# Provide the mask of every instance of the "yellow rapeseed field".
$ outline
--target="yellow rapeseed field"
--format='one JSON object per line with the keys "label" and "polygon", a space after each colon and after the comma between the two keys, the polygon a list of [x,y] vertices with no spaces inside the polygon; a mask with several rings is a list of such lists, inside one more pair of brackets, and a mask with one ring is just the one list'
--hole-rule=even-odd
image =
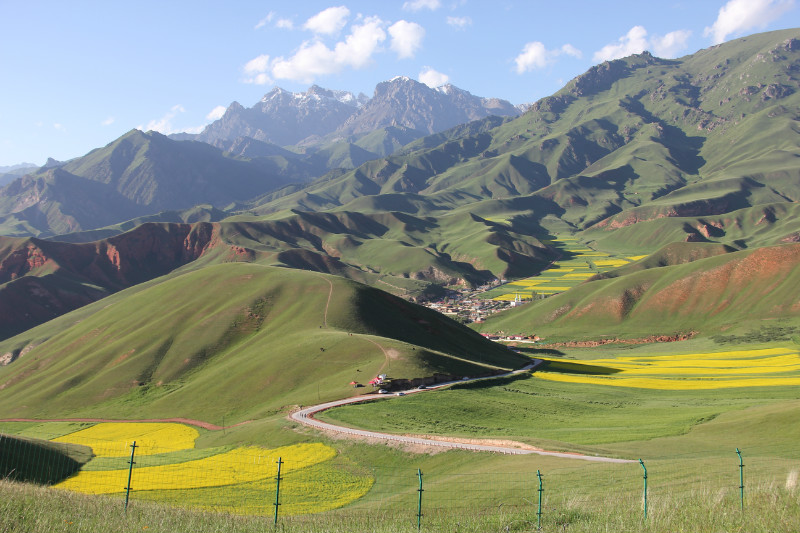
{"label": "yellow rapeseed field", "polygon": [[136,455],[149,455],[161,453],[166,453],[193,448],[199,433],[196,429],[182,424],[168,423],[126,422],[122,423],[99,423],[91,427],[54,439],[55,442],[63,442],[86,445],[91,447],[95,455],[99,457],[125,457],[131,455],[131,445],[135,441],[137,446]]}
{"label": "yellow rapeseed field", "polygon": [[[279,456],[284,463],[283,472],[290,472],[332,459],[336,454],[335,450],[321,443],[292,445],[273,449],[253,447],[240,448],[202,459],[173,464],[135,468],[130,485],[134,491],[156,490],[187,489],[231,485],[250,482],[275,476]],[[128,469],[103,471],[83,471],[54,486],[58,488],[91,494],[110,494],[124,492],[127,483]]]}
{"label": "yellow rapeseed field", "polygon": [[513,301],[517,293],[523,298],[527,299],[532,297],[532,292],[545,295],[549,295],[566,291],[598,273],[626,265],[633,261],[647,256],[621,257],[613,257],[607,253],[580,246],[576,239],[560,237],[549,241],[541,241],[550,244],[562,244],[564,250],[572,254],[572,258],[554,262],[551,268],[545,270],[535,277],[510,282],[507,286],[508,292],[491,298],[497,301]]}
{"label": "yellow rapeseed field", "polygon": [[[289,473],[282,469],[279,513],[283,516],[316,513],[332,510],[351,503],[365,495],[373,487],[374,479],[368,472],[345,465],[337,465],[329,461]],[[170,504],[240,514],[260,515],[274,513],[275,474],[271,477],[227,487],[218,487],[178,490],[137,492],[134,497]]]}
{"label": "yellow rapeseed field", "polygon": [[[185,450],[193,449],[198,431],[180,423],[103,423],[53,440],[88,445],[93,449],[96,456],[104,458],[130,457],[130,443],[137,441],[135,460],[143,454],[148,455],[145,466],[133,466],[130,485],[132,498],[146,499],[165,503],[245,514],[264,514],[265,495],[274,489],[278,458],[282,461],[281,476],[286,480],[284,486],[287,502],[281,509],[281,514],[304,514],[324,511],[343,506],[361,497],[369,491],[374,481],[373,477],[351,465],[333,465],[330,461],[336,457],[335,449],[320,443],[300,444],[271,449],[255,447],[243,447],[188,461]],[[90,494],[124,494],[128,484],[129,468],[118,463],[98,463],[98,469],[88,468],[57,484],[55,488]]]}
{"label": "yellow rapeseed field", "polygon": [[641,356],[598,359],[588,361],[550,362],[550,372],[546,369],[535,374],[539,378],[553,381],[668,390],[685,390],[767,386],[800,386],[800,352],[790,348],[771,348],[767,349],[645,357]]}

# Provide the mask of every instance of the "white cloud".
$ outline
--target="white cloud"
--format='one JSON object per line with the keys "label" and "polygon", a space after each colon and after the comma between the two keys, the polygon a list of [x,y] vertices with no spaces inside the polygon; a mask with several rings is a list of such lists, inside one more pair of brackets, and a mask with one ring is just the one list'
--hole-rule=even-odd
{"label": "white cloud", "polygon": [[101,122],[101,125],[106,126],[112,125],[115,121],[115,117],[112,116],[105,119],[105,120]]}
{"label": "white cloud", "polygon": [[688,46],[688,40],[691,35],[691,31],[687,30],[678,30],[669,33],[662,37],[654,36],[651,41],[653,52],[656,56],[666,58],[672,58],[677,57],[679,53],[685,50]]}
{"label": "white cloud", "polygon": [[253,74],[265,72],[269,69],[269,62],[270,56],[266,54],[263,54],[247,62],[244,67],[244,71],[249,74]]}
{"label": "white cloud", "polygon": [[464,29],[467,27],[472,25],[472,20],[469,16],[464,17],[460,17],[448,16],[446,19],[446,23],[451,26],[457,29]]}
{"label": "white cloud", "polygon": [[562,53],[576,58],[581,59],[583,56],[582,52],[571,44],[567,43],[560,48]]}
{"label": "white cloud", "polygon": [[348,8],[344,6],[331,7],[324,10],[313,16],[306,21],[303,27],[317,34],[330,35],[334,35],[343,29],[347,22],[350,12]]}
{"label": "white cloud", "polygon": [[604,61],[616,59],[643,52],[648,48],[647,31],[643,26],[633,26],[625,36],[619,38],[616,43],[608,44],[594,54],[593,59],[596,61]]}
{"label": "white cloud", "polygon": [[206,115],[206,119],[214,121],[220,119],[224,114],[226,110],[226,106],[218,105],[210,112]]}
{"label": "white cloud", "polygon": [[426,66],[420,73],[418,78],[420,82],[432,88],[440,87],[449,81],[449,76],[446,75]]}
{"label": "white cloud", "polygon": [[272,21],[275,16],[275,12],[271,11],[268,15],[259,21],[254,28],[256,30],[260,29],[268,24]]}
{"label": "white cloud", "polygon": [[716,20],[712,26],[704,28],[704,36],[711,35],[714,44],[722,43],[730,35],[736,35],[755,28],[764,28],[770,23],[794,7],[794,0],[730,0],[720,9]]}
{"label": "white cloud", "polygon": [[424,9],[435,10],[442,6],[440,0],[412,0],[404,2],[403,6],[402,6],[404,10],[414,11],[418,11]]}
{"label": "white cloud", "polygon": [[548,56],[546,48],[543,43],[536,41],[527,43],[520,54],[515,59],[517,73],[521,73],[538,68],[542,68],[548,64]]}
{"label": "white cloud", "polygon": [[358,69],[362,68],[368,65],[382,42],[386,40],[386,33],[383,28],[385,24],[382,20],[376,17],[368,17],[363,19],[363,23],[352,27],[352,31],[344,40],[339,42],[331,49],[321,42],[317,41],[303,43],[298,51],[294,55],[287,59],[280,57],[273,61],[271,67],[272,76],[279,79],[287,79],[309,83],[317,76],[337,73],[348,67]]}
{"label": "white cloud", "polygon": [[570,44],[565,44],[559,49],[551,50],[547,50],[544,44],[537,41],[526,43],[520,54],[515,58],[516,68],[516,72],[520,74],[540,68],[543,68],[552,63],[561,55],[567,55],[578,58],[582,58],[582,52]]}
{"label": "white cloud", "polygon": [[147,131],[153,130],[166,135],[177,132],[175,131],[172,121],[181,113],[186,112],[182,105],[179,104],[172,107],[165,115],[158,119],[152,120],[144,127],[137,128]]}
{"label": "white cloud", "polygon": [[66,131],[66,129],[63,124],[59,123],[54,123],[53,126],[53,128],[59,131]]}
{"label": "white cloud", "polygon": [[372,55],[377,51],[379,46],[386,38],[386,34],[383,29],[384,23],[379,17],[367,17],[361,25],[354,26],[351,34],[347,36],[344,42],[337,43],[335,47],[336,57],[337,61],[344,65],[351,66],[355,68],[362,68],[369,64]]}
{"label": "white cloud", "polygon": [[267,85],[272,83],[272,81],[267,73],[270,68],[270,55],[264,54],[254,58],[246,63],[243,68],[244,72],[246,75],[244,82],[259,85]]}
{"label": "white cloud", "polygon": [[276,21],[275,27],[280,29],[284,29],[291,30],[294,28],[294,24],[292,20],[290,19],[283,18]]}
{"label": "white cloud", "polygon": [[687,48],[688,42],[691,32],[687,30],[679,30],[671,32],[663,36],[656,35],[648,39],[647,30],[642,26],[633,26],[625,36],[619,38],[617,42],[608,44],[594,54],[593,59],[597,61],[608,61],[641,53],[648,49],[653,51],[656,56],[669,58],[674,57]]}
{"label": "white cloud", "polygon": [[397,53],[399,58],[412,58],[416,52],[421,48],[425,33],[425,29],[417,23],[400,20],[387,29],[392,38],[390,47]]}

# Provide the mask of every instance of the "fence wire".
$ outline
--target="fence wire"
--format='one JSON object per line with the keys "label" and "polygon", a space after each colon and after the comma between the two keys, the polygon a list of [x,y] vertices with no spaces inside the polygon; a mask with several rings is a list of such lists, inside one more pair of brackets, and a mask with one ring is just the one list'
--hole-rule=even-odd
{"label": "fence wire", "polygon": [[[259,447],[198,449],[167,449],[146,443],[74,439],[71,443],[48,442],[0,434],[0,478],[45,484],[61,490],[123,498],[233,514],[271,516],[282,518],[316,515],[347,516],[361,515],[395,517],[429,523],[442,515],[511,513],[536,522],[541,496],[544,519],[577,507],[595,508],[610,499],[640,514],[646,496],[652,512],[668,512],[666,507],[706,501],[733,510],[747,510],[749,494],[782,491],[797,495],[800,458],[778,458],[782,450],[743,450],[743,467],[732,449],[729,456],[688,454],[667,459],[644,459],[648,474],[646,486],[639,462],[618,464],[591,464],[581,461],[566,461],[548,470],[543,468],[543,492],[539,492],[536,468],[512,472],[484,472],[480,466],[481,453],[475,455],[476,472],[421,471],[390,466],[368,466],[333,452],[328,446],[309,444],[267,450]],[[278,484],[278,460],[282,468]],[[81,454],[91,461],[80,461]]]}

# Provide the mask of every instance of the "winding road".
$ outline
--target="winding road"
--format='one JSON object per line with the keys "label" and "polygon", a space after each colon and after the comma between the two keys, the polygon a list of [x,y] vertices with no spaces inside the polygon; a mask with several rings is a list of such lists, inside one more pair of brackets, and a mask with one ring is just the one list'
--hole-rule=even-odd
{"label": "winding road", "polygon": [[[526,449],[502,446],[463,443],[391,434],[345,427],[318,420],[312,415],[332,408],[364,401],[391,398],[395,395],[369,394],[320,404],[300,409],[289,415],[290,419],[306,426],[320,430],[338,433],[349,437],[374,439],[397,442],[405,444],[443,447],[447,448],[518,455],[536,454],[540,455],[597,462],[616,463],[632,463],[637,461],[624,459],[531,449]],[[489,378],[480,378],[444,383],[421,390],[416,389],[404,392],[406,394],[412,394],[428,392],[457,383],[498,378],[519,374],[535,369],[543,361],[536,360],[525,368]]]}

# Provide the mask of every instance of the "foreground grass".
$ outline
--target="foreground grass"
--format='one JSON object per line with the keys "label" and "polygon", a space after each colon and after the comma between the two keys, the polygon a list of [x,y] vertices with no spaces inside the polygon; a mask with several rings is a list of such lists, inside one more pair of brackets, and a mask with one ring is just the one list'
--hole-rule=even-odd
{"label": "foreground grass", "polygon": [[[650,503],[647,520],[643,516],[640,498],[630,495],[611,498],[588,499],[572,492],[546,497],[541,524],[541,531],[597,532],[601,531],[692,532],[721,531],[772,532],[795,531],[800,519],[800,492],[782,487],[764,485],[749,492],[745,511],[731,505],[731,500],[712,491],[698,490],[690,500],[682,497],[674,499],[667,495]],[[0,532],[48,533],[58,531],[94,533],[139,532],[260,532],[273,529],[273,517],[242,517],[218,513],[194,512],[155,504],[132,502],[126,514],[121,500],[56,491],[33,485],[0,481]],[[279,519],[278,530],[289,533],[298,532],[409,532],[417,530],[416,514],[350,513],[346,511],[331,514]],[[527,508],[499,509],[487,513],[434,511],[423,513],[422,530],[441,532],[537,531],[536,506],[532,503]]]}

